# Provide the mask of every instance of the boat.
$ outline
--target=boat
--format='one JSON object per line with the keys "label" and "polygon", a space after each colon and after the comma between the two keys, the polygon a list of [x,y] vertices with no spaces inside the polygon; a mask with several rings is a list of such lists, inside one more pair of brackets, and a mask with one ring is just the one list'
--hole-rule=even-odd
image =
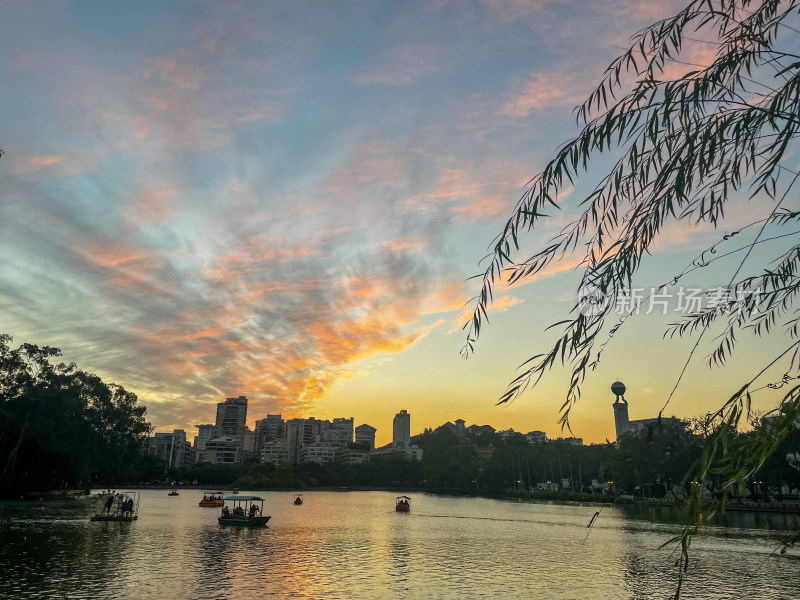
{"label": "boat", "polygon": [[223,501],[224,492],[220,491],[204,491],[203,499],[199,503],[199,507],[220,507],[224,505],[224,499]]}
{"label": "boat", "polygon": [[302,505],[303,503],[303,495],[301,494],[295,494],[294,503],[294,505]]}
{"label": "boat", "polygon": [[238,488],[234,488],[232,491],[232,494],[239,494],[239,490]]}
{"label": "boat", "polygon": [[179,492],[177,490],[173,489],[173,490],[169,492],[168,496],[179,496]]}
{"label": "boat", "polygon": [[[256,496],[243,496],[235,495],[224,498],[224,503],[231,502],[233,509],[224,504],[220,516],[218,519],[219,525],[254,526],[265,526],[271,517],[263,514],[264,499]],[[260,502],[261,504],[260,509],[255,503]]]}
{"label": "boat", "polygon": [[140,492],[136,491],[126,491],[115,493],[104,493],[99,495],[95,502],[92,515],[90,517],[90,521],[122,522],[131,522],[138,519],[138,514],[140,498]]}
{"label": "boat", "polygon": [[396,512],[410,512],[410,497],[406,496],[400,496],[396,498]]}

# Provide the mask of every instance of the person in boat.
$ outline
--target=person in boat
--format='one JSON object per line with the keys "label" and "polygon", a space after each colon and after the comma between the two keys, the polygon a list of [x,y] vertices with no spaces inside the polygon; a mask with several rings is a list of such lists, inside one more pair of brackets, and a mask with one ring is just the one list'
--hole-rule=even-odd
{"label": "person in boat", "polygon": [[110,495],[106,501],[105,504],[106,513],[109,514],[112,507],[114,503],[114,496]]}
{"label": "person in boat", "polygon": [[123,514],[127,513],[132,514],[133,508],[133,500],[132,498],[122,502],[121,509],[121,510]]}
{"label": "person in boat", "polygon": [[258,508],[255,504],[251,504],[249,512],[250,519],[257,515],[259,509]]}
{"label": "person in boat", "polygon": [[244,510],[241,506],[237,506],[233,511],[233,515],[236,517],[244,517]]}

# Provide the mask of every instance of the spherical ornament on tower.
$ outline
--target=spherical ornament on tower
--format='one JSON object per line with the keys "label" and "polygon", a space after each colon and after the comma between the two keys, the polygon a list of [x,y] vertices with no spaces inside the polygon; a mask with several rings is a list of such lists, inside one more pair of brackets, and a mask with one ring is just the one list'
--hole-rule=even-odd
{"label": "spherical ornament on tower", "polygon": [[611,390],[614,395],[618,397],[623,396],[626,391],[626,387],[621,381],[615,381],[611,386]]}

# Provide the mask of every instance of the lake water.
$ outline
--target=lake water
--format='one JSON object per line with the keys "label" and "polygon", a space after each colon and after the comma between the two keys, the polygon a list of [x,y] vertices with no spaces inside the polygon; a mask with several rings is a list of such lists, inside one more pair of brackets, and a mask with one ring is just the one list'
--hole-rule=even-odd
{"label": "lake water", "polygon": [[[407,598],[411,599],[514,598],[670,598],[676,584],[675,550],[657,548],[681,529],[674,509],[604,507],[591,530],[586,527],[599,506],[573,506],[413,494],[411,514],[395,513],[392,492],[305,492],[305,505],[293,506],[291,492],[258,492],[266,498],[265,513],[273,516],[267,528],[253,529],[220,526],[216,520],[220,509],[197,507],[202,493],[184,489],[178,497],[167,497],[167,491],[142,491],[139,521],[132,523],[90,523],[86,503],[0,503],[0,598],[177,598],[196,599],[315,598]],[[776,552],[781,540],[796,534],[798,519],[794,516],[727,514],[723,525],[709,527],[692,543],[690,569],[683,588],[685,599],[794,598],[800,597],[800,551]]]}

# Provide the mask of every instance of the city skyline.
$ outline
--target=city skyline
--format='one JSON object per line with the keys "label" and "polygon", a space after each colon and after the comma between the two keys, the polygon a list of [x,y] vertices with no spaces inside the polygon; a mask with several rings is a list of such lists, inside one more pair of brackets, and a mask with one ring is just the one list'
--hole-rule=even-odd
{"label": "city skyline", "polygon": [[[127,6],[21,3],[8,6],[0,31],[11,50],[0,70],[8,90],[1,100],[3,197],[0,201],[0,295],[4,332],[23,342],[61,347],[64,359],[138,394],[158,432],[207,422],[219,398],[248,395],[252,414],[320,415],[358,414],[378,429],[379,444],[390,440],[392,406],[406,406],[421,431],[457,416],[507,429],[521,422],[555,435],[569,375],[560,367],[510,406],[495,406],[519,364],[549,345],[545,327],[567,315],[577,300],[575,261],[554,262],[536,281],[499,289],[474,356],[462,360],[464,304],[479,290],[470,278],[529,180],[576,127],[571,108],[584,99],[633,31],[675,11],[679,2],[438,1],[392,5],[364,1],[343,7],[243,3],[185,8],[147,1]],[[679,290],[672,290],[668,314],[656,310],[622,329],[584,385],[571,419],[572,434],[594,443],[615,437],[607,386],[622,378],[638,414],[657,415],[680,374],[692,341],[661,338],[666,326],[678,318]],[[726,232],[681,223],[666,229],[636,284],[646,292],[671,278]],[[705,366],[706,340],[666,412],[685,418],[717,407],[732,392],[727,374]],[[565,189],[542,232],[543,242],[573,218],[601,165],[574,189]],[[689,290],[725,285],[735,268],[723,261],[682,281]],[[742,371],[777,345],[777,337],[744,344],[727,369]],[[713,58],[705,45],[687,39],[683,57],[701,65]],[[726,227],[740,226],[757,207],[729,211]],[[772,408],[775,395],[754,396],[754,409]]]}
{"label": "city skyline", "polygon": [[[377,435],[380,428],[365,422],[353,427],[357,443],[359,429],[366,429],[368,437],[376,440],[372,449],[384,447],[404,446],[412,443],[412,438],[422,434],[426,430],[433,430],[450,425],[457,427],[459,422],[464,427],[489,427],[500,433],[507,431],[526,435],[533,433],[548,435],[546,431],[516,423],[516,430],[513,426],[504,428],[494,427],[492,423],[471,423],[459,417],[445,421],[435,425],[425,425],[416,432],[411,428],[411,414],[405,409],[400,409],[392,418],[392,426],[384,436]],[[276,430],[291,420],[300,419],[319,420],[314,414],[301,417],[286,416],[281,413],[268,413],[262,416],[252,415],[253,428],[246,420],[241,436],[237,436],[242,442],[247,435],[254,436],[257,445],[252,450],[258,452],[258,432],[261,424],[269,428],[272,439],[281,436]],[[175,431],[198,430],[198,435],[193,437],[193,448],[204,450],[205,442],[213,438],[226,437],[229,433],[219,431],[214,424],[198,423],[167,431],[153,431],[161,435],[168,435]],[[244,395],[228,398],[223,402],[217,403],[217,414],[225,406],[233,401],[244,402],[245,410],[251,399]],[[345,417],[334,417],[326,416],[326,421],[331,419],[334,423],[343,419],[349,419],[354,425],[357,421],[355,416]],[[545,438],[547,439],[567,438],[574,439],[568,432],[555,436]],[[614,417],[610,417],[613,423],[616,418],[616,410],[614,410]],[[652,418],[645,421],[656,421]],[[214,435],[208,434],[209,429]],[[618,432],[614,439],[618,439]]]}

